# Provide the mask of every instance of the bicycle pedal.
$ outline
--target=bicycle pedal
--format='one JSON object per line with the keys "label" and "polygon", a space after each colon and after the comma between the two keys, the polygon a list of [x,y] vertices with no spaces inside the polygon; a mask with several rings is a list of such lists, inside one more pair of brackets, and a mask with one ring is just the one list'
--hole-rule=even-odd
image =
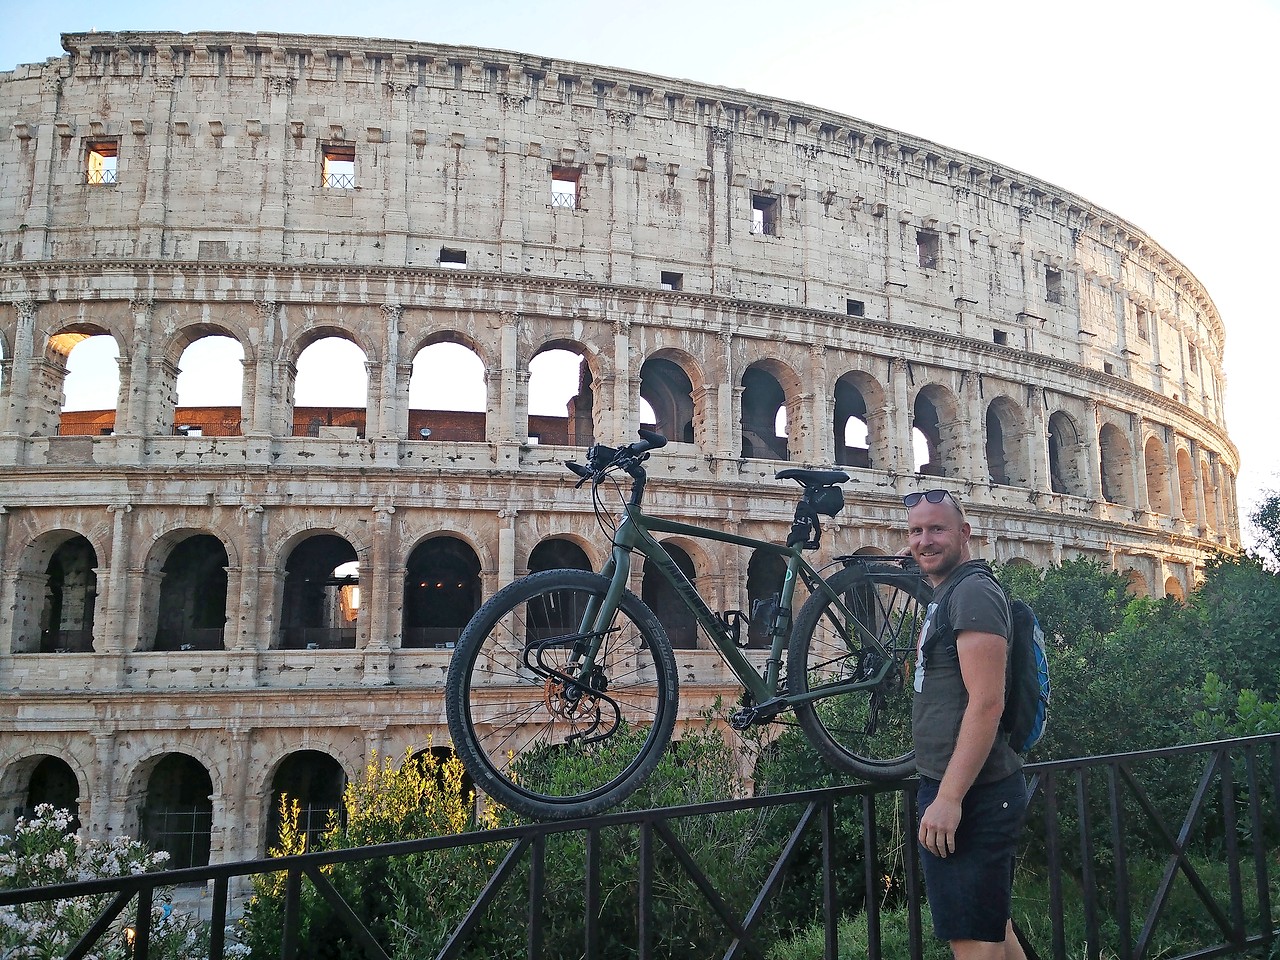
{"label": "bicycle pedal", "polygon": [[729,721],[732,728],[740,731],[744,731],[750,727],[755,719],[756,712],[755,708],[745,707],[735,712],[730,716]]}

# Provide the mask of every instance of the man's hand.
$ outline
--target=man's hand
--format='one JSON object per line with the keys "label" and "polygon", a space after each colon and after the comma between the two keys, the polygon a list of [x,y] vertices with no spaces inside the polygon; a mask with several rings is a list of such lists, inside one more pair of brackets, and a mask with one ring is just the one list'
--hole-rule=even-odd
{"label": "man's hand", "polygon": [[943,859],[955,851],[956,835],[961,818],[961,801],[952,800],[939,795],[930,804],[921,818],[918,837],[919,842],[926,850]]}

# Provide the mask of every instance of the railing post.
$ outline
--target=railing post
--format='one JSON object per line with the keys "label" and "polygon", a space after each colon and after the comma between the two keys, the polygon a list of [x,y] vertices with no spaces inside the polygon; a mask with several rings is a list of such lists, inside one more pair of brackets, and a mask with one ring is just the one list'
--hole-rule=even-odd
{"label": "railing post", "polygon": [[1092,821],[1088,799],[1088,768],[1078,768],[1076,772],[1076,798],[1080,837],[1081,863],[1081,880],[1085,926],[1086,954],[1089,960],[1097,960],[1101,955],[1101,942],[1097,912],[1097,882],[1094,867],[1095,858],[1092,834]]}
{"label": "railing post", "polygon": [[651,957],[652,929],[653,837],[652,823],[646,819],[640,825],[638,896],[638,960],[647,960]]}
{"label": "railing post", "polygon": [[1045,829],[1047,840],[1050,899],[1050,911],[1052,923],[1052,949],[1055,960],[1062,960],[1066,957],[1065,934],[1062,911],[1063,898],[1061,877],[1062,865],[1058,804],[1056,790],[1056,777],[1052,771],[1047,771],[1043,779],[1045,802]]}
{"label": "railing post", "polygon": [[302,875],[300,868],[294,868],[287,871],[281,953],[281,960],[295,960],[298,946],[300,917],[300,890]]}
{"label": "railing post", "polygon": [[1267,853],[1263,825],[1261,785],[1258,775],[1256,751],[1251,746],[1246,749],[1245,757],[1252,843],[1255,867],[1255,880],[1258,902],[1257,914],[1261,928],[1263,942],[1268,948],[1263,955],[1271,956],[1270,946],[1273,940],[1273,930],[1270,893],[1269,868],[1270,859]]}
{"label": "railing post", "polygon": [[923,948],[920,904],[922,893],[919,874],[916,831],[916,797],[911,788],[901,790],[900,798],[904,828],[903,859],[907,898],[909,947],[911,960],[922,960]]}
{"label": "railing post", "polygon": [[599,947],[600,879],[600,829],[594,826],[587,829],[586,848],[584,911],[584,929],[585,933],[584,960],[597,960]]}
{"label": "railing post", "polygon": [[838,960],[838,946],[839,902],[836,886],[835,855],[836,839],[834,799],[830,799],[824,804],[822,826],[823,899],[824,909],[824,957],[828,960]]}
{"label": "railing post", "polygon": [[542,910],[545,882],[545,853],[546,837],[542,833],[534,837],[532,845],[529,879],[528,928],[527,944],[529,960],[541,960],[543,955],[542,944]]}
{"label": "railing post", "polygon": [[1119,789],[1117,764],[1113,763],[1107,765],[1108,785],[1108,798],[1112,824],[1111,830],[1116,886],[1114,901],[1115,921],[1120,940],[1119,945],[1120,960],[1132,960],[1132,921],[1129,903],[1130,899],[1124,808]]}
{"label": "railing post", "polygon": [[[864,907],[866,914],[868,945],[868,960],[881,960],[882,952],[878,884],[880,875],[873,794],[862,796],[862,816],[865,894]],[[833,948],[828,953],[829,960],[833,960],[836,955]]]}
{"label": "railing post", "polygon": [[1219,769],[1224,836],[1229,885],[1230,913],[1233,943],[1238,949],[1244,946],[1244,913],[1235,803],[1234,766],[1230,748],[1224,748],[1219,755]]}

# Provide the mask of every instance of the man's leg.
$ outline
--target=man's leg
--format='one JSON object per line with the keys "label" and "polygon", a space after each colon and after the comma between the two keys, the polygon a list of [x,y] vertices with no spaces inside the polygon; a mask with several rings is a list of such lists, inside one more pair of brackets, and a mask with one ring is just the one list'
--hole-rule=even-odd
{"label": "man's leg", "polygon": [[1026,956],[1015,934],[1010,920],[1007,925],[1004,943],[969,940],[951,941],[950,945],[956,960],[1026,960]]}

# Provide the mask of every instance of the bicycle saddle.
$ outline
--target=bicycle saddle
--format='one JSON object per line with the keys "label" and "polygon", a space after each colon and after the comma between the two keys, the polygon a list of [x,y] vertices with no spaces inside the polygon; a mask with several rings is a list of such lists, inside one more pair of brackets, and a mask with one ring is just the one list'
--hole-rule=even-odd
{"label": "bicycle saddle", "polygon": [[827,486],[848,481],[850,477],[846,472],[835,470],[821,470],[794,468],[789,468],[775,473],[775,479],[794,479],[806,488],[813,487]]}

